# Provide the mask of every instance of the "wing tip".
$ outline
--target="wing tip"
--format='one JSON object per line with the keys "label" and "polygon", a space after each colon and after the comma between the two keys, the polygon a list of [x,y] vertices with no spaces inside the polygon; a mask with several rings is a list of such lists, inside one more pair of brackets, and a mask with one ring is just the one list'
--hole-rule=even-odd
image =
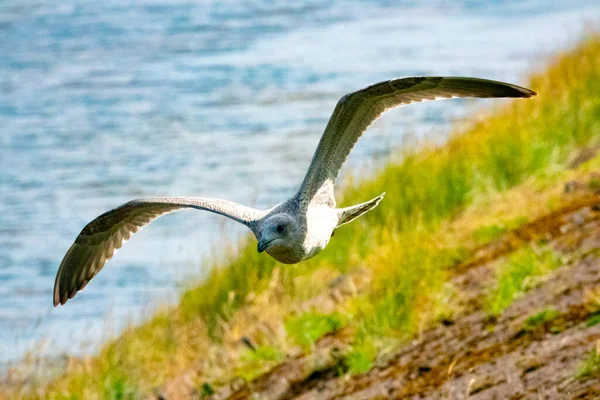
{"label": "wing tip", "polygon": [[54,291],[53,302],[53,307],[56,307],[61,306],[65,304],[67,300],[64,295],[65,294],[61,295],[61,292],[60,287],[56,287]]}
{"label": "wing tip", "polygon": [[514,87],[517,89],[520,95],[520,96],[517,97],[526,98],[531,98],[537,96],[537,92],[533,91],[533,90],[518,86]]}
{"label": "wing tip", "polygon": [[[69,296],[68,284],[66,290],[64,286],[65,281],[61,283],[65,270],[73,254],[78,249],[79,245],[76,240],[71,246],[63,258],[57,272],[54,285],[53,294],[53,306],[55,307],[66,304],[67,301],[75,295]],[[75,292],[76,294],[77,290],[76,288]],[[74,288],[78,287],[76,285]]]}
{"label": "wing tip", "polygon": [[519,98],[530,98],[536,96],[537,94],[536,92],[530,89],[520,86],[502,82],[498,82],[506,88],[511,88],[510,93],[505,93],[506,97]]}
{"label": "wing tip", "polygon": [[55,280],[53,291],[53,306],[56,307],[63,304],[60,300],[60,280],[64,259],[63,261],[59,267]]}
{"label": "wing tip", "polygon": [[484,91],[489,91],[486,96],[480,96],[483,97],[491,97],[522,98],[530,98],[536,96],[536,92],[530,89],[517,85],[501,81],[482,78],[451,76],[447,76],[443,77],[435,77],[436,79],[440,79],[445,82],[446,85],[453,86],[460,89],[463,84],[479,86],[482,85],[482,88],[488,86]]}
{"label": "wing tip", "polygon": [[60,281],[60,268],[55,282],[55,284],[53,296],[53,307],[56,307],[64,305],[68,299],[64,292],[61,288]]}

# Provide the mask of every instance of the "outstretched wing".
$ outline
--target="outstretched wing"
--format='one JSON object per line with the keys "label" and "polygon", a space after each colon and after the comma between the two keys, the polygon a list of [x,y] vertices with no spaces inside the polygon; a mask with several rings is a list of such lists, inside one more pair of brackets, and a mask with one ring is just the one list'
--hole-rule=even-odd
{"label": "outstretched wing", "polygon": [[260,211],[225,200],[207,198],[171,197],[162,198],[146,198],[133,200],[101,215],[86,225],[66,254],[59,267],[55,281],[53,301],[54,306],[65,304],[67,300],[73,298],[77,292],[83,289],[86,285],[102,268],[105,264],[131,236],[160,216],[185,208],[192,208],[214,212],[231,218],[250,227],[261,215]]}
{"label": "outstretched wing", "polygon": [[457,77],[408,77],[381,82],[344,96],[340,99],[331,117],[314,155],[311,164],[298,193],[297,198],[304,207],[311,203],[335,205],[333,198],[333,184],[343,163],[363,132],[388,109],[401,105],[424,101],[459,97],[466,98],[470,97],[478,98],[519,97],[528,98],[534,96],[536,92],[511,84],[484,79]]}

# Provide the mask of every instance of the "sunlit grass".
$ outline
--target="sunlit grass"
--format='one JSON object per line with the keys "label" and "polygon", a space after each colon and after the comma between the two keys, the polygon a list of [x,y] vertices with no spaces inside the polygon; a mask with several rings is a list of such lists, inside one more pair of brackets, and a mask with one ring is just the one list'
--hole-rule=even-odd
{"label": "sunlit grass", "polygon": [[539,283],[539,279],[562,264],[559,255],[548,249],[536,249],[535,247],[529,246],[518,251],[511,255],[508,260],[499,267],[496,274],[496,281],[488,296],[486,303],[486,309],[492,315],[499,315],[516,299]]}
{"label": "sunlit grass", "polygon": [[473,237],[476,242],[481,243],[487,243],[495,239],[500,237],[508,231],[508,227],[495,224],[491,225],[487,225],[477,229],[473,233]]}
{"label": "sunlit grass", "polygon": [[282,361],[285,355],[283,353],[280,349],[274,346],[262,346],[254,349],[249,349],[243,352],[240,357],[241,364],[239,368],[240,376],[247,380],[251,380],[263,372],[270,366],[274,365]]}
{"label": "sunlit grass", "polygon": [[362,326],[357,333],[351,350],[345,355],[344,362],[349,373],[354,374],[358,374],[367,372],[372,368],[380,346],[377,346],[372,336]]}
{"label": "sunlit grass", "polygon": [[323,336],[327,333],[338,330],[346,324],[347,320],[341,313],[323,314],[312,312],[308,312],[299,315],[290,317],[286,320],[285,325],[288,335],[292,341],[306,349],[310,349],[314,345],[315,341]]}
{"label": "sunlit grass", "polygon": [[[540,94],[534,99],[518,100],[480,120],[469,129],[451,136],[445,145],[421,144],[417,149],[401,151],[398,162],[385,167],[374,178],[346,187],[339,206],[361,202],[386,191],[387,195],[379,207],[338,231],[325,251],[317,257],[295,266],[278,265],[272,258],[256,252],[254,241],[242,242],[237,250],[215,263],[207,279],[183,295],[178,307],[163,311],[142,326],[128,331],[90,360],[73,361],[66,374],[38,393],[39,397],[92,399],[140,397],[190,369],[197,374],[199,391],[204,381],[222,383],[236,374],[253,377],[298,345],[306,351],[323,335],[349,322],[357,332],[344,362],[351,373],[367,372],[384,349],[419,334],[430,322],[455,312],[447,282],[453,266],[473,248],[491,240],[557,204],[561,187],[555,183],[564,174],[576,148],[600,144],[600,39],[596,37],[554,60],[547,70],[532,77],[529,86]],[[527,248],[513,255],[499,271],[488,300],[490,313],[499,314],[526,288],[526,278],[540,276],[559,265],[554,253]],[[328,278],[341,273],[350,275],[364,269],[369,280],[355,297],[334,303],[335,311],[301,311],[299,303],[329,289]],[[260,343],[257,354],[239,346],[239,337],[253,334]]]}

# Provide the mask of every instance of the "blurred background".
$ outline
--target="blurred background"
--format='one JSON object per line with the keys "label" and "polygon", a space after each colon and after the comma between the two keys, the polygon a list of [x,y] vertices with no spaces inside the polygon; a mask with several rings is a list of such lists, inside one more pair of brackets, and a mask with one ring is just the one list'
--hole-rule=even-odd
{"label": "blurred background", "polygon": [[[600,2],[568,0],[490,1],[275,1],[234,2],[230,1],[143,0],[129,3],[115,0],[95,1],[5,0],[0,6],[0,363],[5,366],[35,349],[37,354],[86,354],[98,349],[103,340],[149,314],[158,304],[173,303],[187,281],[200,279],[210,264],[204,261],[243,232],[238,226],[208,213],[182,212],[160,220],[134,238],[74,301],[54,310],[51,303],[54,277],[63,255],[84,225],[101,213],[135,197],[178,195],[222,197],[264,209],[291,196],[300,182],[333,107],[341,95],[384,79],[408,75],[452,75],[484,77],[523,84],[528,73],[543,64],[549,54],[576,42],[586,28],[581,22],[600,11]],[[443,138],[469,108],[486,104],[456,101],[428,103],[394,111],[375,124],[353,152],[343,174],[365,175],[359,168],[382,160],[409,135]]]}

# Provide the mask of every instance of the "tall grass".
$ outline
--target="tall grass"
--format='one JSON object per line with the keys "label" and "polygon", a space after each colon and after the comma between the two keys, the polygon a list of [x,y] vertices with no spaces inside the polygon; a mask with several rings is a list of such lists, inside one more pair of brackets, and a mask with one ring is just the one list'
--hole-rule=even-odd
{"label": "tall grass", "polygon": [[[425,145],[402,154],[400,163],[387,165],[376,177],[345,189],[340,204],[348,205],[369,199],[386,190],[387,194],[381,205],[365,216],[337,231],[328,248],[319,256],[296,266],[280,266],[272,259],[256,252],[254,243],[241,243],[238,252],[218,264],[204,282],[184,294],[178,307],[162,312],[141,327],[130,330],[92,359],[74,364],[66,374],[40,393],[50,398],[135,398],[185,371],[194,370],[199,388],[205,381],[229,379],[232,364],[238,372],[245,365],[257,370],[257,360],[243,355],[232,341],[251,329],[258,319],[271,320],[274,334],[260,336],[270,354],[286,353],[299,341],[305,347],[338,322],[347,321],[356,328],[356,337],[346,361],[351,371],[361,372],[369,368],[374,356],[389,343],[386,339],[401,340],[416,334],[446,304],[447,278],[451,265],[464,256],[468,241],[481,226],[467,224],[469,232],[443,232],[445,224],[474,202],[514,187],[533,175],[564,168],[576,148],[598,145],[600,137],[600,37],[591,37],[572,50],[556,57],[545,71],[533,76],[528,86],[540,94],[535,99],[515,101],[464,131],[454,135],[443,145]],[[298,299],[328,286],[320,277],[324,270],[351,273],[361,268],[368,270],[372,280],[366,291],[353,300],[341,303],[335,314],[308,318],[297,313]],[[310,337],[301,334],[310,324]]]}

